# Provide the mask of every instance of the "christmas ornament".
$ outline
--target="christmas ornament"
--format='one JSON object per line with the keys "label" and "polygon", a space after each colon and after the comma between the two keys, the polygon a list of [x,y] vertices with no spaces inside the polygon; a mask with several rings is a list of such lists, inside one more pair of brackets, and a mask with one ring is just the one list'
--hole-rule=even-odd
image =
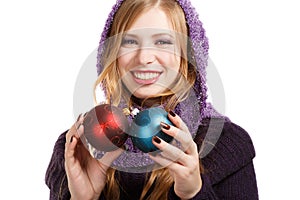
{"label": "christmas ornament", "polygon": [[146,153],[151,152],[158,150],[154,145],[152,142],[152,137],[157,136],[167,142],[171,142],[172,140],[174,138],[164,133],[161,129],[160,123],[163,122],[170,125],[173,125],[171,121],[169,120],[167,116],[167,112],[163,109],[158,107],[154,107],[142,111],[137,114],[136,115],[131,125],[129,133],[130,133],[133,144],[142,151]]}
{"label": "christmas ornament", "polygon": [[84,135],[88,143],[93,147],[98,150],[103,151],[111,151],[115,150],[120,147],[124,144],[128,137],[127,132],[129,127],[127,119],[121,110],[114,106],[107,104],[102,104],[95,107],[89,111],[85,117],[83,122],[84,128]]}

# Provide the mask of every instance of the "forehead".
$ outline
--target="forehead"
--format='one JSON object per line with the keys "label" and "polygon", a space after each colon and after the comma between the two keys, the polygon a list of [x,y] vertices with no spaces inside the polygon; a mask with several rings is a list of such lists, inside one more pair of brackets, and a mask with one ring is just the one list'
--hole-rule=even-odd
{"label": "forehead", "polygon": [[134,22],[129,29],[130,30],[146,28],[152,28],[165,29],[174,30],[174,29],[171,22],[166,14],[162,9],[158,8],[151,8],[151,9],[144,11]]}

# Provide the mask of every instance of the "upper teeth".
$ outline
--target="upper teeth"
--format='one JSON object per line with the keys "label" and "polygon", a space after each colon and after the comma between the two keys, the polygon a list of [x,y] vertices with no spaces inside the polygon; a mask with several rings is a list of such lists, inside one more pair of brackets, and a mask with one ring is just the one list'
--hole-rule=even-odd
{"label": "upper teeth", "polygon": [[135,72],[133,73],[136,78],[144,80],[153,79],[159,76],[161,74],[157,72]]}

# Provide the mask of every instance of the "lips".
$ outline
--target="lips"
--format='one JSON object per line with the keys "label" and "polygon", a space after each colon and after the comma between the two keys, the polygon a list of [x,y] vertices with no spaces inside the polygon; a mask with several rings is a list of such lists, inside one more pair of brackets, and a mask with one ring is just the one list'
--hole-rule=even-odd
{"label": "lips", "polygon": [[160,76],[161,74],[161,72],[157,71],[133,71],[132,74],[135,81],[139,84],[152,84],[156,82]]}

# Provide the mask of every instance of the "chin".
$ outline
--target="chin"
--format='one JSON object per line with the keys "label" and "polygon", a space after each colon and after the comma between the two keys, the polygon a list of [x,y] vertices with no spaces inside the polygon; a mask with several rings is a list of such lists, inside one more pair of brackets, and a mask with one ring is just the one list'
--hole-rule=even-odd
{"label": "chin", "polygon": [[149,98],[147,97],[158,95],[156,93],[150,94],[149,93],[147,94],[143,93],[135,92],[133,95],[138,98],[141,99],[142,99]]}
{"label": "chin", "polygon": [[138,98],[143,99],[153,96],[156,96],[162,93],[165,89],[159,87],[158,89],[158,87],[144,88],[143,87],[138,89],[133,93],[134,96]]}

